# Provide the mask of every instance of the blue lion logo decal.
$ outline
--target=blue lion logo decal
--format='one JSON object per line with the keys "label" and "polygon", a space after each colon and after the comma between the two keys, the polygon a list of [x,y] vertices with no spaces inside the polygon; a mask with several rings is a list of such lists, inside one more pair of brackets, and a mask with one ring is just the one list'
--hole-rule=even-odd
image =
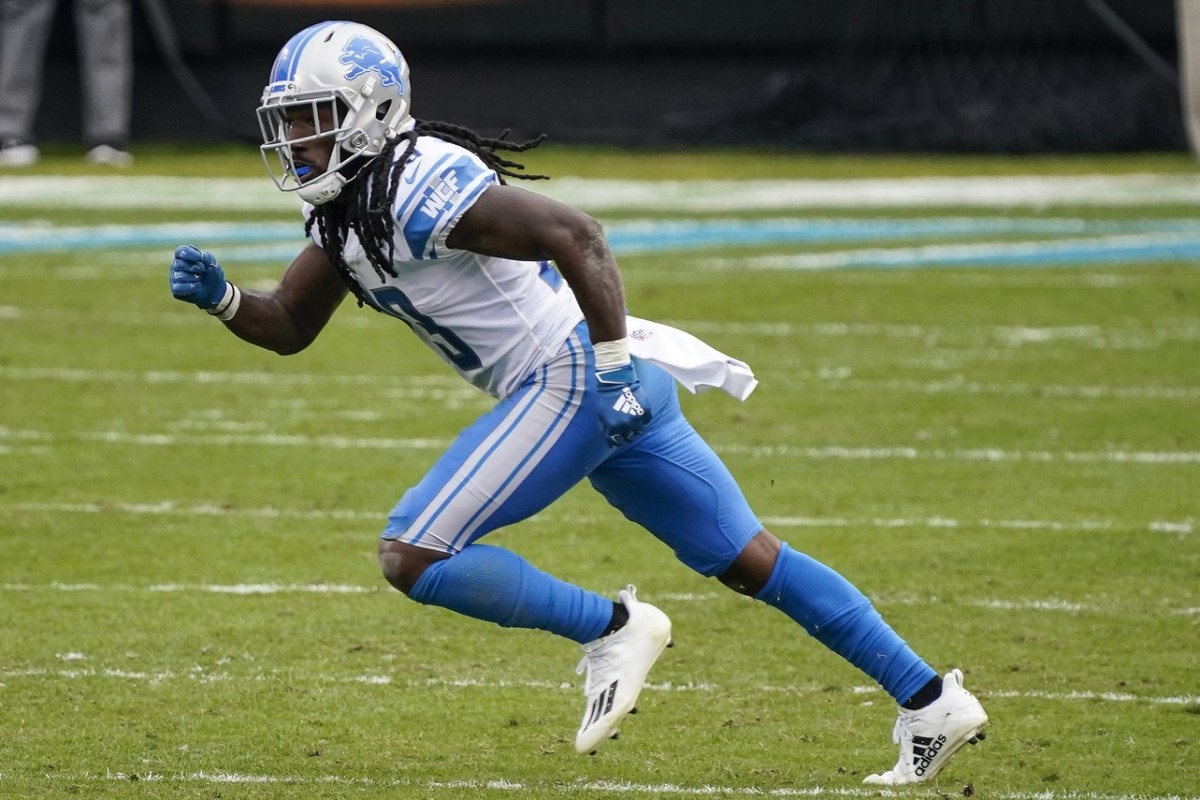
{"label": "blue lion logo decal", "polygon": [[390,54],[383,52],[376,43],[363,36],[355,36],[347,42],[339,59],[341,63],[350,67],[345,74],[345,79],[352,80],[368,72],[376,72],[379,76],[384,87],[399,86],[403,92],[403,84],[400,66],[397,59]]}

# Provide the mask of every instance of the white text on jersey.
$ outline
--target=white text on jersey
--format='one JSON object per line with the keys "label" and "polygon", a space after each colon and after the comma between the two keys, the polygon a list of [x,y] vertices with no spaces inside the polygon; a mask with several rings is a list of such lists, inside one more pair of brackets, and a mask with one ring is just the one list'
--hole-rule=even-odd
{"label": "white text on jersey", "polygon": [[457,184],[457,174],[452,172],[447,175],[435,186],[431,189],[431,193],[421,206],[421,212],[431,218],[437,218],[442,211],[449,206],[459,193],[459,188]]}

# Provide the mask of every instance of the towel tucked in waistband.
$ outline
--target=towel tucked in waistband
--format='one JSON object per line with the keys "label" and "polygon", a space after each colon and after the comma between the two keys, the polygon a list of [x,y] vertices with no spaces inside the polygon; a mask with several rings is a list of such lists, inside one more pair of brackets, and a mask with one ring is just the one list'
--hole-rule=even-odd
{"label": "towel tucked in waistband", "polygon": [[696,394],[717,387],[739,400],[745,400],[759,383],[748,365],[721,352],[691,334],[665,324],[628,316],[627,327],[631,355],[654,363],[666,371],[691,393]]}

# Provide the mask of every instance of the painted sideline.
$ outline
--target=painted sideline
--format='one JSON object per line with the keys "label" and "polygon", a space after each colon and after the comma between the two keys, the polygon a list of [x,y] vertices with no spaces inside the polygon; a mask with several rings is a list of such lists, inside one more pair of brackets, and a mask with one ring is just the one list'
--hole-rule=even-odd
{"label": "painted sideline", "polygon": [[[675,210],[697,212],[823,208],[896,208],[957,207],[1038,208],[1060,205],[1094,206],[1200,205],[1200,174],[1114,174],[937,177],[824,180],[727,180],[665,181],[599,180],[566,177],[526,187],[591,212],[623,210]],[[299,199],[279,192],[266,178],[190,178],[185,182],[172,176],[10,176],[0,183],[0,208],[218,209],[299,214]]]}
{"label": "painted sideline", "polygon": [[[0,583],[0,592],[22,594],[55,593],[140,594],[210,594],[240,597],[257,597],[273,595],[304,594],[328,597],[351,595],[390,595],[395,593],[378,585],[311,583],[307,584],[263,582],[231,584],[190,584],[168,583],[139,586],[124,584],[64,583],[55,581],[48,584]],[[1043,599],[1018,599],[984,598],[944,602],[938,597],[908,595],[904,596],[886,595],[882,597],[873,596],[873,602],[880,607],[920,606],[964,607],[1003,612],[1026,612],[1085,613],[1105,615],[1140,614],[1159,614],[1165,609],[1172,615],[1188,617],[1200,615],[1200,609],[1190,606],[1169,606],[1165,597],[1151,608],[1131,608],[1126,604],[1087,604],[1055,598]],[[711,592],[657,592],[648,596],[659,602],[707,604],[721,599],[721,595]],[[730,599],[741,600],[743,596],[731,594]],[[605,594],[615,594],[615,590],[607,589]]]}
{"label": "painted sideline", "polygon": [[[865,518],[787,516],[766,516],[761,519],[766,526],[790,528],[869,528],[889,530],[915,528],[944,529],[992,529],[1025,532],[1037,531],[1054,533],[1073,532],[1138,531],[1186,536],[1196,532],[1197,521],[1192,519],[1134,522],[1105,519],[1062,520],[985,518],[968,520],[939,516],[927,517]],[[170,500],[147,503],[110,500],[103,503],[23,502],[10,506],[14,511],[42,513],[208,517],[212,516],[315,521],[332,520],[382,522],[385,512],[381,510],[279,508],[275,506],[236,508],[210,503],[189,503]],[[544,511],[528,520],[553,519],[576,525],[594,525],[600,517]]]}
{"label": "painted sideline", "polygon": [[[1013,450],[997,447],[948,449],[907,446],[837,445],[824,446],[758,445],[712,442],[713,449],[719,454],[757,458],[777,458],[786,460],[883,461],[957,461],[979,463],[1077,463],[1091,464],[1189,466],[1200,465],[1200,451],[1071,451]],[[12,441],[24,446],[45,448],[82,441],[123,446],[171,447],[182,446],[220,447],[239,446],[256,446],[408,451],[441,449],[449,445],[449,439],[429,438],[389,438],[273,433],[251,434],[206,434],[155,432],[138,433],[121,430],[74,431],[61,434],[38,430],[14,430],[0,425],[0,447]]]}
{"label": "painted sideline", "polygon": [[[191,664],[179,670],[165,669],[153,671],[105,667],[70,667],[55,669],[37,667],[0,669],[0,678],[7,680],[51,678],[65,680],[107,679],[158,684],[170,681],[188,681],[201,684],[282,680],[420,688],[473,689],[494,690],[521,689],[579,691],[578,685],[571,681],[524,679],[483,680],[475,678],[415,678],[384,673],[342,674],[284,672],[262,667],[243,673],[235,673]],[[1109,691],[1080,690],[1064,692],[1051,692],[1036,690],[988,690],[979,693],[986,699],[1028,699],[1052,702],[1081,702],[1134,703],[1167,706],[1192,706],[1200,703],[1200,695],[1151,696]],[[707,682],[668,682],[646,682],[645,690],[658,693],[727,693],[735,687]],[[736,690],[804,696],[829,694],[829,687],[814,682],[807,685],[738,685]],[[838,690],[856,696],[883,695],[882,689],[874,685],[857,685]],[[87,656],[77,653],[61,653],[60,660],[71,663],[85,661]]]}
{"label": "painted sideline", "polygon": [[[585,780],[544,783],[510,780],[506,778],[476,778],[442,781],[395,778],[383,781],[364,776],[338,775],[280,775],[201,771],[186,773],[129,773],[109,771],[103,774],[86,772],[74,775],[54,775],[54,779],[70,782],[122,782],[138,781],[165,783],[322,785],[370,787],[412,787],[429,791],[444,790],[461,795],[464,790],[518,793],[532,791],[550,792],[562,796],[594,796],[599,793],[616,794],[635,793],[668,796],[733,796],[819,798],[893,798],[914,797],[913,790],[848,787],[793,787],[763,788],[759,786],[651,784],[604,780]],[[1084,791],[1076,789],[1054,790],[1039,789],[1025,792],[989,792],[987,796],[996,800],[1200,800],[1200,796],[1180,794],[1160,795]]]}

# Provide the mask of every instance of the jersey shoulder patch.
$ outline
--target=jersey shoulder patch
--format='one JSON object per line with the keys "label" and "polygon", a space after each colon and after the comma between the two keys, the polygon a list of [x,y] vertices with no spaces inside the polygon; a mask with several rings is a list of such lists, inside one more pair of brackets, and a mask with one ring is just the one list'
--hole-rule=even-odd
{"label": "jersey shoulder patch", "polygon": [[420,137],[414,155],[402,171],[393,209],[397,225],[397,246],[407,251],[408,258],[414,260],[435,259],[440,257],[443,242],[454,222],[468,209],[488,186],[497,182],[497,175],[472,153],[460,147],[433,137]]}

